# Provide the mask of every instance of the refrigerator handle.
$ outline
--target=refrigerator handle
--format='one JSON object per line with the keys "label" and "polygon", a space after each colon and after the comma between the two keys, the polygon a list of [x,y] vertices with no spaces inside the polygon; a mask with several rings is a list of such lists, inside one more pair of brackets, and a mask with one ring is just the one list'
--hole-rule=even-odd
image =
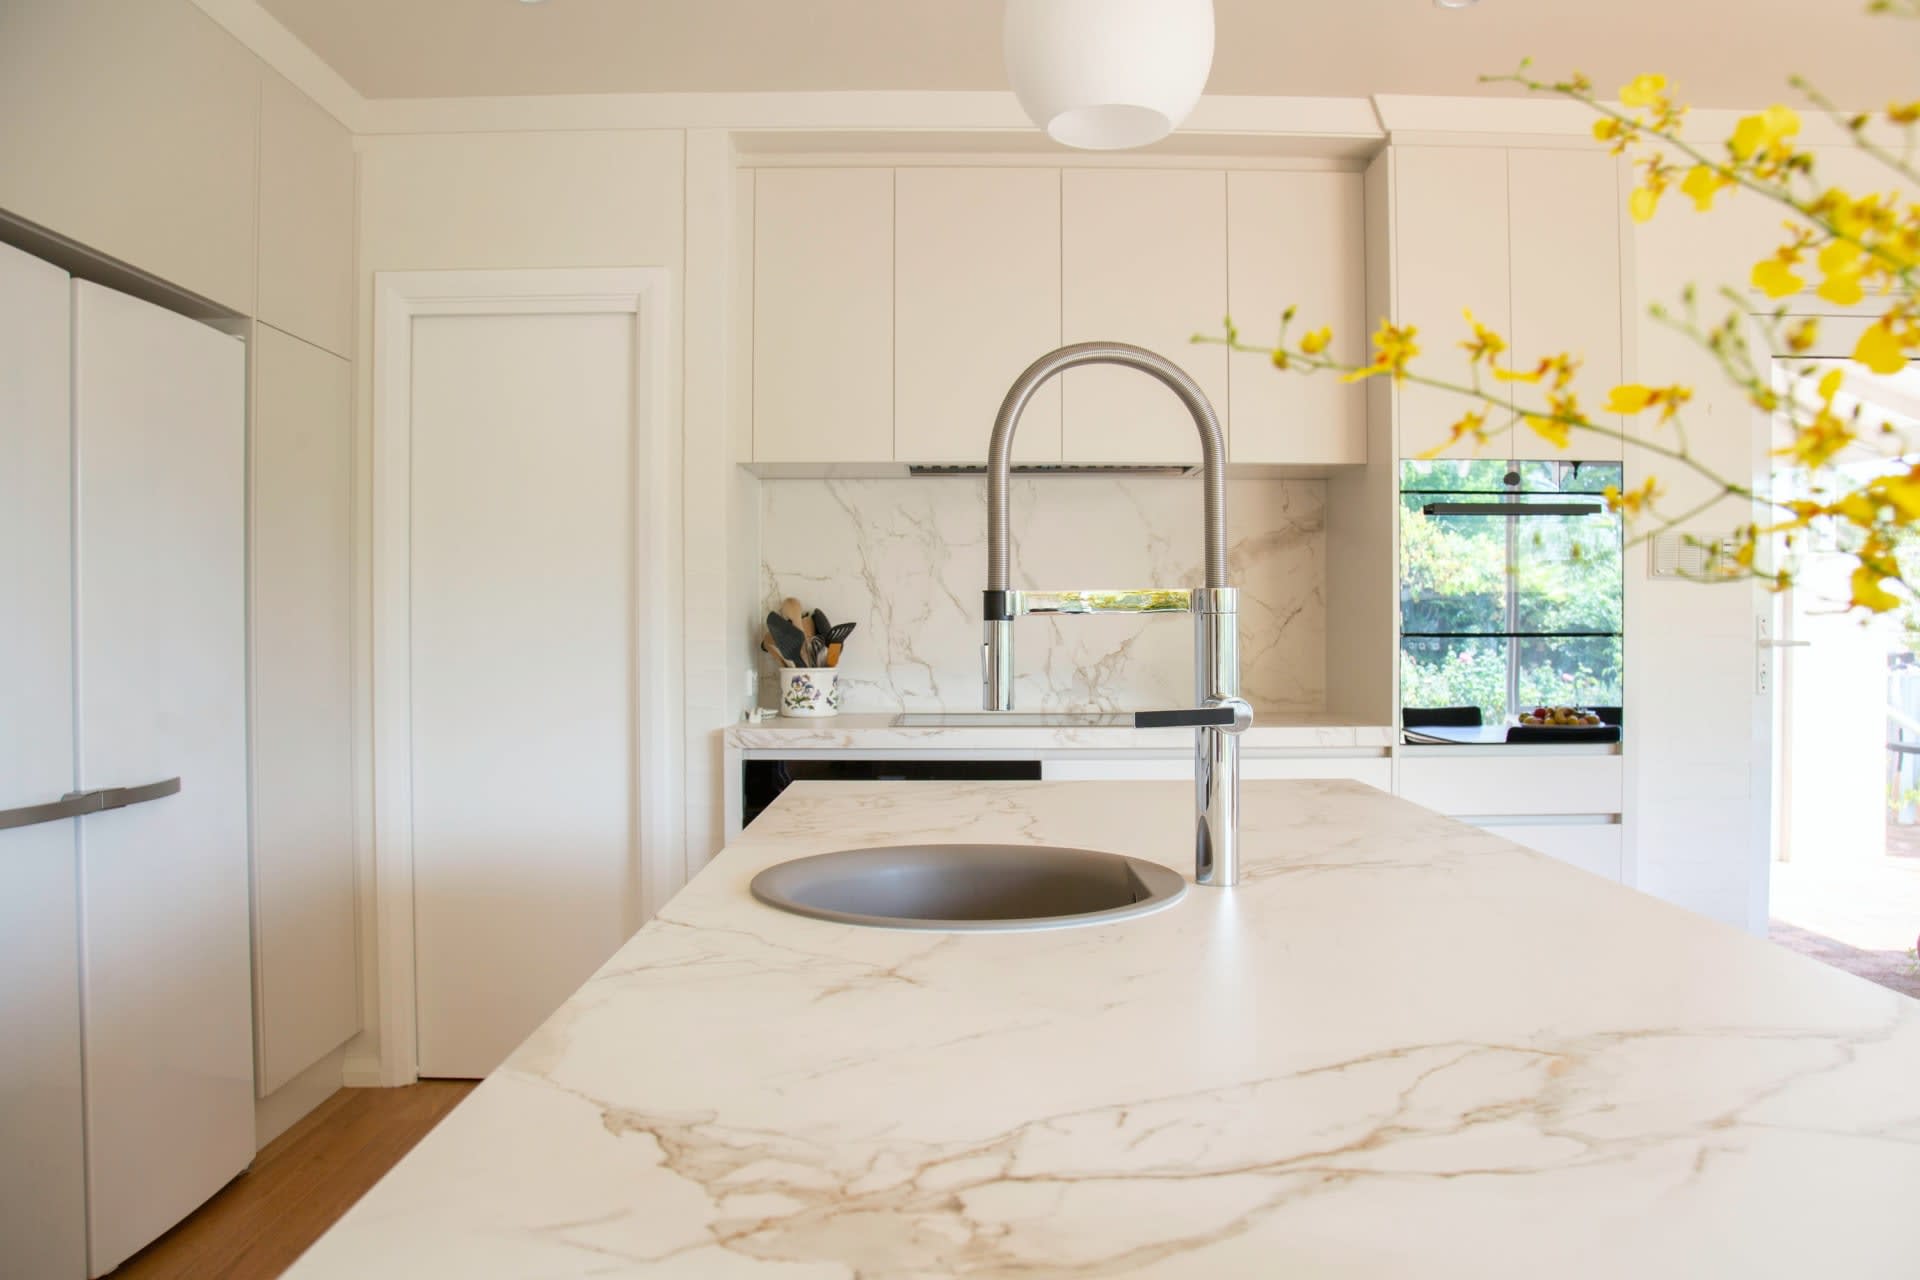
{"label": "refrigerator handle", "polygon": [[55,801],[0,810],[0,830],[4,830],[68,819],[154,800],[178,793],[181,789],[181,779],[177,777],[135,787],[106,788],[70,793]]}
{"label": "refrigerator handle", "polygon": [[179,776],[139,786],[120,788],[104,788],[77,794],[83,797],[98,797],[89,812],[117,809],[166,797],[180,792],[182,783]]}
{"label": "refrigerator handle", "polygon": [[77,817],[92,810],[93,806],[90,796],[85,793],[72,793],[55,801],[0,810],[0,831]]}

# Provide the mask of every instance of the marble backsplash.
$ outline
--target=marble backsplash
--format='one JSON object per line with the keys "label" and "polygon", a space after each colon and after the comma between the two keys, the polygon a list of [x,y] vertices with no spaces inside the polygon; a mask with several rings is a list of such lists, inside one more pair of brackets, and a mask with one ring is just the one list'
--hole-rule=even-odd
{"label": "marble backsplash", "polygon": [[[985,583],[985,486],[978,476],[913,479],[766,480],[762,484],[762,581],[767,609],[789,595],[857,627],[842,657],[839,680],[845,711],[976,710],[980,708],[980,595]],[[1019,588],[1189,587],[1201,583],[1201,484],[1197,477],[1016,477],[1011,490],[1012,583]],[[1324,481],[1237,477],[1228,483],[1230,574],[1240,592],[1243,693],[1259,711],[1321,710],[1325,695]],[[1186,706],[1193,700],[1192,625],[1186,617],[1028,617],[1015,623],[1018,710],[1104,710]],[[763,688],[770,686],[771,661],[762,654]]]}

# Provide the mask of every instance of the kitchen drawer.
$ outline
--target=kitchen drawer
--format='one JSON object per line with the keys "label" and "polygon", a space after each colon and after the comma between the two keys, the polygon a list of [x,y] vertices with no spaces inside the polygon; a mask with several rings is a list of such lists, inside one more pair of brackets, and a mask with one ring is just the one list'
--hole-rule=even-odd
{"label": "kitchen drawer", "polygon": [[[1300,757],[1241,759],[1240,769],[1243,782],[1304,779],[1348,779],[1366,783],[1382,790],[1391,790],[1391,762],[1385,757]],[[1192,756],[1183,757],[1043,760],[1042,777],[1047,780],[1190,780],[1194,774]]]}
{"label": "kitchen drawer", "polygon": [[1622,811],[1622,758],[1617,755],[1546,756],[1477,754],[1452,757],[1437,755],[1402,756],[1399,772],[1399,795],[1415,803],[1455,816],[1589,814],[1616,814]]}
{"label": "kitchen drawer", "polygon": [[1563,823],[1559,824],[1483,824],[1485,830],[1571,865],[1618,882],[1623,879],[1623,828],[1617,823]]}

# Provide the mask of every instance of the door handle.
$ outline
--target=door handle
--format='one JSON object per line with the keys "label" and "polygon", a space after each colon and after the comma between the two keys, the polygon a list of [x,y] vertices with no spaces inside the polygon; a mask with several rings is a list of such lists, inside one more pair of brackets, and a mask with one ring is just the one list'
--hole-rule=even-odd
{"label": "door handle", "polygon": [[182,786],[180,777],[133,787],[105,788],[69,793],[58,800],[39,804],[0,810],[0,830],[4,830],[66,819],[142,803],[178,793]]}

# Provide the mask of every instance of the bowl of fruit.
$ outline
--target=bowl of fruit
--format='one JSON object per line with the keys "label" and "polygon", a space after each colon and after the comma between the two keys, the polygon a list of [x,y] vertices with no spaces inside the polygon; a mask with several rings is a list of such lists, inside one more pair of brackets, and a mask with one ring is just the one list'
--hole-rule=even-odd
{"label": "bowl of fruit", "polygon": [[1538,706],[1530,712],[1520,715],[1519,724],[1529,727],[1570,728],[1598,727],[1603,723],[1599,715],[1588,709],[1558,706]]}

